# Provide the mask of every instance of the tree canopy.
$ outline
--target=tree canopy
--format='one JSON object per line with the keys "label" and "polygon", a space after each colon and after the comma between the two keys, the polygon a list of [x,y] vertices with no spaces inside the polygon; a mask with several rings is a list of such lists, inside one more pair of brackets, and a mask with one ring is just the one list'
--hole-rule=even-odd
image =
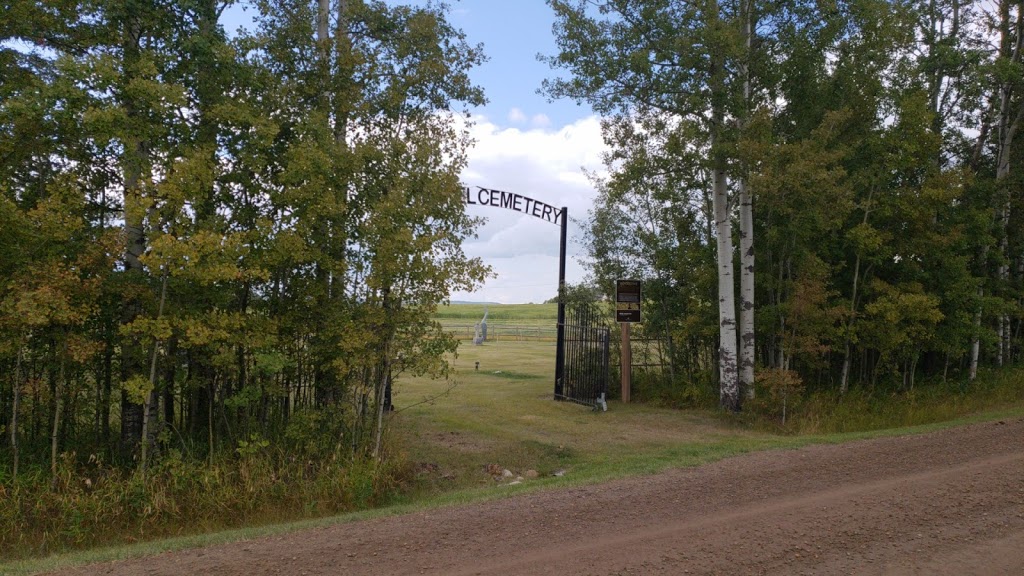
{"label": "tree canopy", "polygon": [[[588,245],[593,279],[610,295],[615,277],[644,278],[650,313],[643,329],[668,342],[676,375],[691,382],[719,382],[724,405],[736,410],[733,351],[751,344],[763,381],[796,381],[818,390],[888,382],[908,390],[919,375],[975,377],[978,365],[998,366],[1021,360],[1024,289],[1024,244],[1017,132],[1024,107],[1021,78],[1022,9],[1012,2],[850,0],[830,2],[551,0],[559,52],[546,60],[570,75],[546,84],[548,94],[588,102],[603,114],[609,176],[597,182],[600,196],[590,218]],[[756,310],[756,333],[731,333],[736,322]],[[751,299],[733,297],[744,292],[745,275],[758,278]]]}
{"label": "tree canopy", "polygon": [[[254,439],[322,445],[348,460],[379,454],[387,388],[402,372],[443,374],[455,342],[431,317],[454,289],[471,289],[485,277],[488,268],[462,252],[461,243],[478,224],[464,213],[458,180],[470,139],[453,113],[484,100],[467,75],[484,55],[447,21],[444,6],[408,7],[376,1],[254,1],[256,28],[229,38],[218,19],[231,0],[18,2],[0,23],[0,249],[0,407],[14,467],[56,462],[59,453],[96,454],[144,469],[153,452],[172,448],[211,456]],[[314,412],[323,424],[316,440],[297,432]]]}

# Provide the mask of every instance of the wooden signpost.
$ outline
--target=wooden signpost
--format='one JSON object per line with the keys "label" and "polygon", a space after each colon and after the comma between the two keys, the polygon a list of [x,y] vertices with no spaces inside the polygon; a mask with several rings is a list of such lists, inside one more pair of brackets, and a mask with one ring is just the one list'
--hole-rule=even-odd
{"label": "wooden signpost", "polygon": [[641,323],[641,294],[641,282],[637,280],[626,280],[618,279],[616,283],[615,299],[616,309],[616,321],[620,323],[622,336],[621,345],[621,398],[623,403],[630,403],[631,381],[631,360],[630,323]]}

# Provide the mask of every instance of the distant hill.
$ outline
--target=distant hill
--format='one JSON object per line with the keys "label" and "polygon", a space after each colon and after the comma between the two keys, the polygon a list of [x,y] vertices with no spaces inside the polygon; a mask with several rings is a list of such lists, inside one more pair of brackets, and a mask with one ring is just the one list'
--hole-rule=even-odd
{"label": "distant hill", "polygon": [[454,300],[449,303],[452,305],[502,305],[502,304],[495,302],[465,301]]}

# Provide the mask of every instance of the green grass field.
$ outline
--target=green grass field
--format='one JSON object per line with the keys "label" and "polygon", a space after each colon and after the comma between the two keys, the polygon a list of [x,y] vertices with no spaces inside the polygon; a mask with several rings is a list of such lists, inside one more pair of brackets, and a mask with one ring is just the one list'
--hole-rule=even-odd
{"label": "green grass field", "polygon": [[562,470],[565,479],[585,480],[658,470],[670,463],[695,463],[719,456],[781,443],[778,437],[738,429],[717,417],[695,412],[676,411],[613,402],[608,412],[596,412],[587,407],[553,400],[555,344],[538,342],[498,342],[477,346],[464,344],[453,361],[454,375],[449,383],[422,378],[401,378],[396,384],[395,404],[398,410],[392,423],[399,443],[422,471],[420,489],[413,497],[455,489],[490,488],[496,483],[484,471],[490,463],[520,475],[532,469],[545,479]]}
{"label": "green grass field", "polygon": [[554,323],[557,318],[557,304],[515,304],[511,305],[501,304],[453,304],[440,307],[435,315],[442,323],[455,320],[476,322],[482,319],[486,308],[488,313],[488,322],[512,323],[532,325]]}
{"label": "green grass field", "polygon": [[554,342],[556,334],[557,304],[519,304],[513,305],[491,304],[453,304],[440,307],[435,316],[442,326],[461,340],[470,341],[474,338],[474,327],[484,316],[486,307],[488,328],[488,339],[498,342],[503,341],[539,341]]}

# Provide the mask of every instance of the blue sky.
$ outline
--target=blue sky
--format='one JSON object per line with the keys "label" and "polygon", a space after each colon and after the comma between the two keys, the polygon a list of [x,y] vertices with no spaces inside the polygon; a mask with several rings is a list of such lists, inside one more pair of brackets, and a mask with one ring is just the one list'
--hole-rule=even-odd
{"label": "blue sky", "polygon": [[[557,51],[552,34],[553,12],[543,0],[450,0],[450,23],[464,31],[470,44],[482,43],[489,60],[471,73],[474,81],[484,88],[489,103],[471,111],[472,133],[477,143],[469,155],[469,165],[463,176],[463,184],[515,192],[555,206],[568,206],[570,214],[567,278],[570,283],[580,282],[585,274],[582,264],[581,224],[597,195],[582,171],[600,172],[603,147],[598,122],[589,109],[567,100],[551,102],[537,92],[543,80],[557,73],[536,58],[538,53],[552,55]],[[488,220],[478,231],[478,237],[464,243],[467,256],[482,258],[498,275],[475,293],[454,293],[451,299],[508,303],[541,302],[557,294],[559,229],[551,223],[499,208],[469,207],[467,211]],[[237,6],[225,14],[224,25],[230,30],[250,20]]]}
{"label": "blue sky", "polygon": [[483,43],[485,52],[491,59],[478,69],[474,76],[477,83],[485,87],[490,103],[479,111],[493,121],[506,125],[534,124],[545,128],[545,119],[554,127],[560,127],[589,115],[589,110],[567,100],[561,100],[550,103],[537,92],[543,80],[556,74],[548,65],[537,60],[537,54],[552,55],[557,52],[552,34],[553,12],[543,0],[500,1],[496,0],[463,0],[452,5],[451,22],[465,32],[470,43]]}

